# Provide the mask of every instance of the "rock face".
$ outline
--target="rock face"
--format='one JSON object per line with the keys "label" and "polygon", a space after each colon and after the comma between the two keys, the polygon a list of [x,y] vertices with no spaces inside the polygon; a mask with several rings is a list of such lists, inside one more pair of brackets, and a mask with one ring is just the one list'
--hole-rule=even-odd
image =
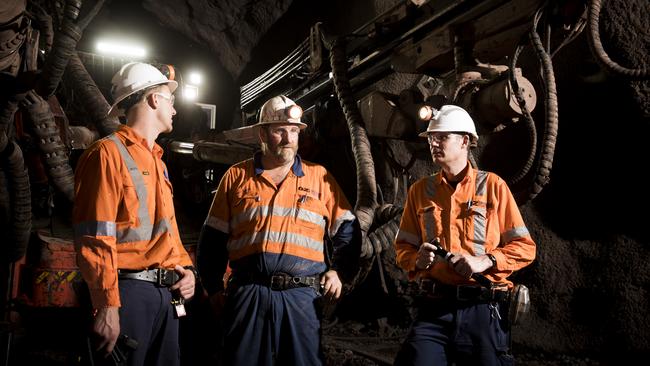
{"label": "rock face", "polygon": [[[528,285],[532,292],[533,314],[529,321],[514,331],[515,343],[529,349],[548,352],[588,354],[607,359],[619,356],[647,353],[650,348],[650,248],[646,228],[650,198],[642,173],[646,149],[642,142],[650,133],[650,89],[648,81],[632,81],[605,73],[591,57],[584,34],[554,57],[559,100],[560,120],[559,136],[551,182],[535,200],[522,207],[523,214],[538,245],[538,258],[534,264],[517,275],[516,279]],[[235,80],[249,64],[253,50],[268,30],[281,31],[272,27],[292,5],[290,0],[184,1],[160,1],[146,0],[143,5],[163,23],[210,49]],[[645,0],[613,0],[605,2],[601,16],[602,42],[612,58],[627,67],[650,65],[649,54],[650,4]],[[498,173],[513,171],[513,162],[506,152],[481,162]],[[350,13],[340,2],[333,2],[334,23],[359,23],[359,11]],[[414,83],[411,77],[393,78],[377,85],[377,89],[396,93]],[[425,153],[409,172],[410,182],[432,171]],[[393,146],[396,160],[406,163],[417,148],[396,142]],[[367,21],[393,2],[367,2]],[[332,166],[332,171],[348,190],[348,197],[354,198],[354,185],[345,183],[345,168]],[[379,182],[384,192],[392,192],[394,183],[391,177]],[[541,97],[534,117],[539,121],[544,119]],[[533,80],[537,75],[533,67],[527,76]],[[297,14],[293,14],[295,25],[301,22]],[[528,59],[529,64],[537,65],[535,59]],[[393,199],[390,193],[385,193],[388,201]],[[403,189],[395,191],[403,197]],[[332,165],[338,160],[331,156]]]}
{"label": "rock face", "polygon": [[221,63],[232,75],[235,80],[250,60],[251,52],[265,32],[287,11],[293,0],[261,0],[209,1],[189,0],[181,1],[169,0],[165,1],[151,0],[146,0],[142,3],[145,9],[154,13],[165,26],[182,33],[192,40],[209,48]]}

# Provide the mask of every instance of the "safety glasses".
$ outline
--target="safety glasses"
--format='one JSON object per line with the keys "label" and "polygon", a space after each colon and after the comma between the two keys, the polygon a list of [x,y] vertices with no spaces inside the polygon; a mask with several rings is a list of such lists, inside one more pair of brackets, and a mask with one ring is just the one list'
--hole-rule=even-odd
{"label": "safety glasses", "polygon": [[170,101],[170,102],[173,107],[175,100],[175,96],[172,94],[161,93],[157,92],[152,94],[160,96]]}

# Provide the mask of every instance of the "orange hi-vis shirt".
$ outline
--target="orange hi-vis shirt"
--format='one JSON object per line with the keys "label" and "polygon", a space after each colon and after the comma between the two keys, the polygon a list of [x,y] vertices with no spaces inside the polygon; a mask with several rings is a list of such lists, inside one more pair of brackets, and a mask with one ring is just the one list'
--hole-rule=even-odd
{"label": "orange hi-vis shirt", "polygon": [[441,172],[419,180],[410,187],[395,244],[398,265],[409,272],[409,277],[432,278],[446,284],[475,284],[474,280],[463,278],[459,275],[443,260],[436,260],[428,270],[416,271],[415,264],[419,247],[424,242],[431,242],[438,236],[443,248],[452,253],[470,254],[476,256],[490,253],[495,257],[497,265],[482,273],[496,284],[513,286],[507,278],[512,272],[520,269],[531,263],[535,257],[536,247],[524,223],[516,203],[506,183],[495,174],[473,169],[468,163],[467,174],[457,185],[455,189],[447,181]]}
{"label": "orange hi-vis shirt", "polygon": [[156,143],[150,151],[146,141],[127,126],[121,125],[117,132],[98,141],[86,150],[78,162],[75,174],[75,201],[73,215],[77,260],[81,273],[89,288],[93,307],[97,308],[121,306],[118,285],[118,269],[138,270],[158,268],[173,269],[175,265],[190,266],[192,262],[180,239],[174,211],[172,189],[165,164],[161,159],[164,150]]}
{"label": "orange hi-vis shirt", "polygon": [[266,172],[255,168],[254,159],[243,161],[231,167],[222,178],[205,224],[229,235],[227,246],[229,260],[233,270],[237,270],[237,260],[253,255],[270,255],[279,260],[269,259],[267,263],[269,271],[284,271],[293,275],[308,275],[318,273],[324,270],[324,239],[326,232],[333,238],[343,222],[355,220],[348,202],[334,178],[322,166],[302,160],[297,156],[294,165],[280,186],[276,186]]}

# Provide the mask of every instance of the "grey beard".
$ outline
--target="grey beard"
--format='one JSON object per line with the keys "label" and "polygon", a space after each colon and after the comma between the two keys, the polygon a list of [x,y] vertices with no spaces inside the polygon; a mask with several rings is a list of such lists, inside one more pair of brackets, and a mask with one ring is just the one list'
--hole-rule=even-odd
{"label": "grey beard", "polygon": [[278,161],[283,162],[287,162],[292,161],[295,157],[296,152],[292,149],[288,149],[281,147],[277,147],[276,151],[272,151],[269,147],[267,143],[261,142],[261,148],[263,155],[272,157]]}

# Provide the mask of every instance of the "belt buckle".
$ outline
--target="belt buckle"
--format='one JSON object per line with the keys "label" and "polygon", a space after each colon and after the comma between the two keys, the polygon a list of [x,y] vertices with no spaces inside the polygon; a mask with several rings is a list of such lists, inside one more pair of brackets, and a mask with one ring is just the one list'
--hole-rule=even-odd
{"label": "belt buckle", "polygon": [[156,282],[157,286],[161,287],[165,287],[166,271],[160,268],[157,268],[155,274],[156,272],[156,277],[157,281]]}
{"label": "belt buckle", "polygon": [[171,270],[167,270],[162,268],[158,268],[157,270],[156,268],[157,278],[157,285],[161,287],[168,287],[173,285],[176,281],[175,271]]}
{"label": "belt buckle", "polygon": [[270,279],[270,286],[271,290],[280,291],[284,289],[285,281],[285,277],[281,275],[272,275]]}

